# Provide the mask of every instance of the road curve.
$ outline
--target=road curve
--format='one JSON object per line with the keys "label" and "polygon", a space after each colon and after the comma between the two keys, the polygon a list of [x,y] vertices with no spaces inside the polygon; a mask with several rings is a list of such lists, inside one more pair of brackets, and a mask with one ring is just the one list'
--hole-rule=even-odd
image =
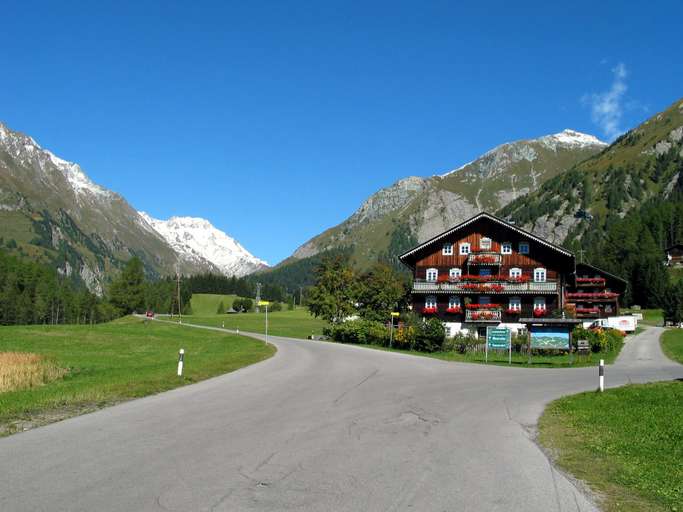
{"label": "road curve", "polygon": [[[597,369],[529,369],[454,363],[339,344],[269,337],[279,350],[273,358],[219,377],[22,433],[0,440],[0,510],[5,511],[361,511],[556,511],[595,510],[588,498],[551,464],[533,440],[535,424],[546,402],[560,396],[597,387]],[[651,328],[628,341],[617,363],[606,368],[606,383],[611,386],[683,377],[683,367],[664,358],[659,347],[660,328]]]}

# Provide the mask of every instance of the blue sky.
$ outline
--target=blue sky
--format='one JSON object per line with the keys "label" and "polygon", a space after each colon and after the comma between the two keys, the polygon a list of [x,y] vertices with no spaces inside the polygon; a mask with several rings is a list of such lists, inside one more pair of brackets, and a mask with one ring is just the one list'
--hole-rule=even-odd
{"label": "blue sky", "polygon": [[680,34],[681,2],[651,2],[634,10],[620,2],[527,3],[486,1],[465,8],[456,2],[50,2],[4,1],[0,59],[0,120],[30,135],[60,157],[80,163],[93,180],[124,195],[133,206],[161,219],[176,215],[203,216],[240,241],[250,251],[274,264],[289,255],[299,244],[350,215],[368,195],[404,176],[443,173],[506,141],[530,138],[572,127],[609,140],[683,96],[683,39]]}

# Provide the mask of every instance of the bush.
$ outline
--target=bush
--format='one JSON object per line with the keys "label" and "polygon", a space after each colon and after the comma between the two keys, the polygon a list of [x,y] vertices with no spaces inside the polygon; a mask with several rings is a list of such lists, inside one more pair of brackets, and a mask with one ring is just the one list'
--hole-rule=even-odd
{"label": "bush", "polygon": [[605,329],[600,328],[594,329],[586,329],[579,327],[572,332],[573,345],[576,349],[579,339],[586,339],[590,344],[592,353],[619,351],[623,344],[624,334],[618,330],[609,328]]}
{"label": "bush", "polygon": [[271,312],[281,311],[282,309],[282,304],[279,302],[272,302],[268,307],[268,311]]}
{"label": "bush", "polygon": [[445,337],[445,328],[442,322],[436,318],[432,318],[422,323],[421,328],[417,331],[413,348],[416,350],[426,352],[432,352],[441,351],[443,348]]}
{"label": "bush", "polygon": [[380,322],[368,320],[358,319],[356,320],[351,320],[336,324],[324,330],[324,334],[339,342],[345,343],[368,344],[374,344],[384,346],[388,346],[390,333],[388,328]]}

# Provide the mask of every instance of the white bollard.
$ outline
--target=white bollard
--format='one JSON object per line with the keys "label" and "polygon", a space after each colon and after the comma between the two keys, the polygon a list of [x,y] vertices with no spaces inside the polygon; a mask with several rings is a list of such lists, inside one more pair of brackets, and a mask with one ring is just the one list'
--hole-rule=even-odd
{"label": "white bollard", "polygon": [[222,328],[225,328],[224,321],[222,323]]}
{"label": "white bollard", "polygon": [[184,349],[180,349],[179,354],[178,366],[177,373],[178,376],[182,376],[183,369],[184,353]]}
{"label": "white bollard", "polygon": [[599,388],[600,392],[604,392],[604,359],[601,359],[599,365]]}
{"label": "white bollard", "polygon": [[236,335],[239,336],[239,330],[237,327],[236,331]]}

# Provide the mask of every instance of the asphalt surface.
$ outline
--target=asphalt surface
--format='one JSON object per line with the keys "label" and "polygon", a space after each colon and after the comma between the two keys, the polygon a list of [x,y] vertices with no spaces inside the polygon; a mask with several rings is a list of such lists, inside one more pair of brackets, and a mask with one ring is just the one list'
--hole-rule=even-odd
{"label": "asphalt surface", "polygon": [[[589,498],[551,464],[533,440],[537,420],[546,402],[561,396],[598,387],[597,368],[557,369],[529,369],[454,363],[346,345],[270,337],[279,350],[274,358],[220,377],[1,439],[0,447],[0,509],[4,511],[319,511],[554,511],[595,510]],[[606,386],[683,378],[683,367],[664,358],[658,345],[661,328],[652,328],[628,341],[617,363],[606,368]]]}

